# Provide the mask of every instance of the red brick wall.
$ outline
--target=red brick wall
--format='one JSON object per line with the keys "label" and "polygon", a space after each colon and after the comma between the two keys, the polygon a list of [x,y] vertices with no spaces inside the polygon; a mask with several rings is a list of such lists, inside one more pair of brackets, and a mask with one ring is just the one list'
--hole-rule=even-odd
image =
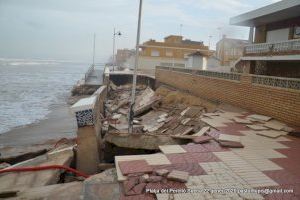
{"label": "red brick wall", "polygon": [[182,90],[187,91],[194,95],[206,98],[213,101],[224,102],[261,114],[267,115],[289,124],[300,126],[300,91],[298,90],[270,87],[256,84],[252,84],[252,76],[246,75],[242,75],[240,81],[234,81],[209,77],[196,75],[160,69],[156,69],[156,80],[158,84],[162,83]]}

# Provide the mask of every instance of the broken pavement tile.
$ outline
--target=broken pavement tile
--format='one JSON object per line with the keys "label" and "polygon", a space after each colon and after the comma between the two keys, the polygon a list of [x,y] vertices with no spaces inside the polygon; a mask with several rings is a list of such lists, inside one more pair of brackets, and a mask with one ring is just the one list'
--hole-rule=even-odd
{"label": "broken pavement tile", "polygon": [[263,115],[255,114],[247,116],[247,118],[252,118],[253,119],[265,121],[269,121],[271,118],[271,117]]}
{"label": "broken pavement tile", "polygon": [[168,174],[167,179],[170,180],[181,182],[187,182],[189,177],[189,173],[184,171],[173,170]]}
{"label": "broken pavement tile", "polygon": [[165,169],[159,169],[155,170],[155,173],[160,176],[166,176],[169,172],[169,170]]}
{"label": "broken pavement tile", "polygon": [[197,144],[200,144],[208,142],[213,139],[212,137],[208,136],[198,136],[200,137],[193,138],[193,142]]}
{"label": "broken pavement tile", "polygon": [[163,177],[161,176],[157,176],[153,175],[149,177],[147,181],[150,183],[150,182],[153,183],[159,182],[162,181]]}
{"label": "broken pavement tile", "polygon": [[141,194],[142,194],[147,184],[145,183],[140,183],[138,184],[132,189],[136,195]]}
{"label": "broken pavement tile", "polygon": [[135,160],[133,161],[119,161],[118,164],[121,171],[123,175],[126,175],[136,173],[148,173],[152,172],[152,167],[144,160]]}
{"label": "broken pavement tile", "polygon": [[255,130],[268,130],[268,128],[260,125],[245,125],[249,128]]}
{"label": "broken pavement tile", "polygon": [[203,109],[203,107],[201,107],[193,106],[189,108],[184,114],[184,116],[192,118],[196,117]]}
{"label": "broken pavement tile", "polygon": [[181,124],[184,125],[185,125],[192,119],[190,118],[184,118],[186,119],[181,120]]}
{"label": "broken pavement tile", "polygon": [[139,178],[137,177],[132,177],[127,180],[123,182],[123,185],[125,193],[128,194],[132,188],[134,188],[138,183],[139,185]]}
{"label": "broken pavement tile", "polygon": [[244,146],[241,142],[227,141],[219,141],[219,143],[222,147],[237,148],[244,148]]}
{"label": "broken pavement tile", "polygon": [[139,181],[140,183],[144,183],[148,182],[149,176],[148,174],[145,174],[139,177]]}
{"label": "broken pavement tile", "polygon": [[182,135],[186,135],[193,131],[193,128],[191,127],[189,127],[185,129],[181,134]]}
{"label": "broken pavement tile", "polygon": [[261,131],[255,134],[271,138],[277,138],[283,135],[286,135],[286,132],[273,130],[264,130],[266,131]]}
{"label": "broken pavement tile", "polygon": [[280,131],[281,130],[285,127],[287,126],[283,123],[279,122],[275,120],[272,120],[267,122],[262,126],[268,127],[268,128]]}
{"label": "broken pavement tile", "polygon": [[210,127],[208,126],[204,126],[206,127],[201,128],[201,130],[194,134],[192,135],[195,136],[200,136],[204,135],[208,130],[209,132]]}
{"label": "broken pavement tile", "polygon": [[220,113],[204,113],[203,116],[209,117],[218,116],[219,116]]}
{"label": "broken pavement tile", "polygon": [[232,119],[237,123],[246,124],[252,124],[252,121],[248,119],[242,119],[240,118],[236,117]]}
{"label": "broken pavement tile", "polygon": [[240,136],[232,135],[224,134],[220,134],[218,138],[219,141],[227,141],[236,142],[240,142],[241,140]]}

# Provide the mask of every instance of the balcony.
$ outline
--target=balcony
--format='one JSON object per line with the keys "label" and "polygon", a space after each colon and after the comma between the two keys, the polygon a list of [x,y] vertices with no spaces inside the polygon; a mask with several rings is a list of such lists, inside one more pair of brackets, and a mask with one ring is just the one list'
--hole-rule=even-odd
{"label": "balcony", "polygon": [[249,45],[245,46],[244,51],[244,56],[267,56],[286,55],[295,55],[300,54],[300,39],[294,39],[296,40],[291,40],[273,43],[262,43]]}

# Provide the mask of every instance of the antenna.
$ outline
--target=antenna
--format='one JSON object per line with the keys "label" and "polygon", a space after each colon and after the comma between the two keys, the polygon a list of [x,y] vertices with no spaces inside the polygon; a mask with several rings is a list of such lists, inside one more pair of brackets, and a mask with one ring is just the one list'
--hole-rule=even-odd
{"label": "antenna", "polygon": [[221,33],[222,28],[220,27],[217,28],[219,32],[219,39],[223,38],[222,37],[222,31]]}
{"label": "antenna", "polygon": [[209,39],[208,43],[209,41],[208,47],[210,50],[211,40],[212,37],[213,36],[209,35]]}
{"label": "antenna", "polygon": [[182,36],[182,30],[183,24],[180,24],[180,36]]}

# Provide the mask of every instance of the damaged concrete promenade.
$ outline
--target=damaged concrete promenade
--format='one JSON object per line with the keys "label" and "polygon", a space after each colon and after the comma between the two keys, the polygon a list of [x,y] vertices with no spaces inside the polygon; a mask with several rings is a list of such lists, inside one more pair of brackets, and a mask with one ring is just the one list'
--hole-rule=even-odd
{"label": "damaged concrete promenade", "polygon": [[[128,134],[128,118],[131,90],[131,76],[127,73],[116,72],[104,74],[102,86],[90,96],[80,100],[71,107],[77,120],[78,130],[76,139],[65,141],[38,156],[5,168],[36,167],[54,165],[67,166],[77,171],[60,168],[52,170],[7,172],[0,174],[0,197],[11,199],[120,199],[125,200],[154,199],[163,200],[196,199],[295,199],[300,198],[300,173],[299,169],[300,160],[298,154],[300,150],[299,127],[276,119],[271,116],[243,109],[239,107],[199,96],[195,96],[191,93],[162,83],[155,84],[155,78],[141,75],[138,79],[136,102],[133,109],[134,113],[134,119],[133,134]],[[252,192],[264,189],[286,189],[293,192],[265,194]],[[235,192],[224,190],[225,188],[235,189]],[[222,192],[215,192],[218,188]]]}

